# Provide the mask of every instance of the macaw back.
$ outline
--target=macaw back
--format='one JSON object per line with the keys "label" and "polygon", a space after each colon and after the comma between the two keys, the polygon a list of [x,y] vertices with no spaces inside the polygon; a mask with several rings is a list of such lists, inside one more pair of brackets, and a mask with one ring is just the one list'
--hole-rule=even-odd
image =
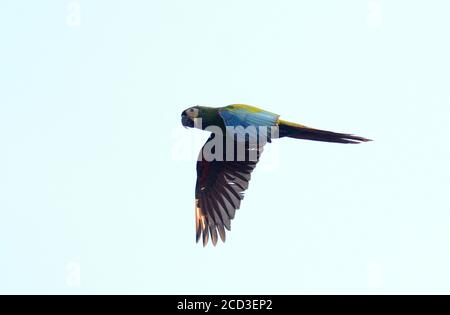
{"label": "macaw back", "polygon": [[253,106],[242,104],[234,104],[223,107],[219,111],[220,115],[224,121],[225,125],[233,127],[241,126],[245,128],[251,126],[264,126],[268,127],[277,125],[280,116],[271,112],[263,110],[259,108]]}
{"label": "macaw back", "polygon": [[230,128],[238,137],[238,139],[243,139],[262,140],[259,138],[261,131],[265,138],[265,142],[271,142],[271,138],[278,137],[278,130],[277,128],[279,119],[279,115],[253,106],[242,104],[233,104],[222,108],[219,110],[219,114],[223,119],[225,127]]}

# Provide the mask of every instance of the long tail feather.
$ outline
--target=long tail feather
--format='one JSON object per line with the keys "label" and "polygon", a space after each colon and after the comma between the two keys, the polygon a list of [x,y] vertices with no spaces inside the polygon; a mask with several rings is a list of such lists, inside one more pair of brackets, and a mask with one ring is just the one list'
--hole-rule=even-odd
{"label": "long tail feather", "polygon": [[372,141],[372,140],[351,134],[339,133],[311,128],[298,124],[286,121],[280,120],[279,123],[279,131],[280,137],[289,137],[299,139],[304,139],[308,140],[328,142],[341,143],[356,143]]}

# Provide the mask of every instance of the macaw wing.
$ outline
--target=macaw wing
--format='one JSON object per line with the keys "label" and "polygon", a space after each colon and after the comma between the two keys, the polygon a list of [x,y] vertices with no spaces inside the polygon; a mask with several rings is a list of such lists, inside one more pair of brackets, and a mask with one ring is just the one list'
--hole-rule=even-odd
{"label": "macaw wing", "polygon": [[237,139],[253,140],[257,139],[261,130],[268,132],[267,133],[267,139],[269,143],[271,140],[271,127],[277,126],[279,118],[279,115],[248,105],[238,104],[227,106],[219,110],[219,114],[223,120],[227,129],[231,127],[234,132],[238,135]]}
{"label": "macaw wing", "polygon": [[[239,209],[241,201],[244,196],[244,192],[248,187],[251,178],[251,174],[259,160],[263,147],[246,146],[245,158],[237,159],[236,152],[232,159],[225,160],[225,151],[222,159],[217,158],[212,160],[208,157],[207,149],[215,137],[213,133],[200,152],[197,164],[197,178],[195,196],[196,241],[198,241],[202,235],[203,241],[203,247],[207,245],[210,236],[214,245],[216,244],[219,236],[225,243],[225,229],[230,230],[230,221],[234,218],[236,209]],[[217,141],[223,141],[224,147],[226,142],[224,138]]]}

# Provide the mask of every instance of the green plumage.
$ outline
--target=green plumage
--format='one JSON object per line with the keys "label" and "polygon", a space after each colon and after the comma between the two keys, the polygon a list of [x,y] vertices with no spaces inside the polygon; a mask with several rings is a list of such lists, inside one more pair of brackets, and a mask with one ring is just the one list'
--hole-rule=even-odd
{"label": "green plumage", "polygon": [[[186,127],[193,127],[210,130],[212,134],[201,151],[197,163],[197,180],[195,194],[196,241],[202,240],[205,247],[210,237],[215,246],[219,237],[225,242],[225,229],[230,230],[231,222],[235,215],[235,211],[239,208],[251,178],[251,174],[258,162],[266,142],[261,143],[258,138],[256,146],[249,141],[260,135],[260,130],[267,128],[276,131],[279,138],[287,137],[299,139],[339,143],[358,143],[371,140],[350,134],[332,132],[313,128],[279,119],[279,115],[252,106],[240,104],[235,104],[217,108],[201,106],[194,106],[183,111],[181,115],[182,124]],[[228,155],[226,146],[228,138],[227,133],[230,127],[238,129],[248,137],[244,138],[244,150],[243,159],[238,158],[237,149],[237,142],[232,138],[233,145],[232,154]],[[226,150],[214,159],[208,159],[208,153],[217,153],[215,145],[222,145]],[[211,127],[218,127],[222,134],[216,133]],[[195,123],[201,119],[201,126]],[[207,152],[211,147],[215,147],[211,152]]]}

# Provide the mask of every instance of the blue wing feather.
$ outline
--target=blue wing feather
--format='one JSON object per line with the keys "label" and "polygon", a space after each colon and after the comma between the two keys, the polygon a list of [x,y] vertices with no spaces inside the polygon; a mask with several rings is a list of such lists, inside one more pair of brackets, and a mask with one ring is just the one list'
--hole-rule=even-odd
{"label": "blue wing feather", "polygon": [[252,106],[246,105],[228,105],[218,112],[224,121],[226,126],[231,126],[235,127],[240,126],[246,127],[251,126],[276,126],[279,118],[279,115],[266,111],[257,108]]}
{"label": "blue wing feather", "polygon": [[[231,105],[225,107],[219,111],[219,114],[222,118],[226,127],[239,127],[247,128],[251,126],[256,127],[255,129],[251,130],[247,129],[247,135],[252,138],[258,137],[259,129],[258,127],[268,127],[277,126],[279,115],[266,111],[260,109],[252,106],[246,105],[237,104]],[[240,134],[239,130],[235,130],[238,135]],[[269,139],[270,142],[270,136]]]}

